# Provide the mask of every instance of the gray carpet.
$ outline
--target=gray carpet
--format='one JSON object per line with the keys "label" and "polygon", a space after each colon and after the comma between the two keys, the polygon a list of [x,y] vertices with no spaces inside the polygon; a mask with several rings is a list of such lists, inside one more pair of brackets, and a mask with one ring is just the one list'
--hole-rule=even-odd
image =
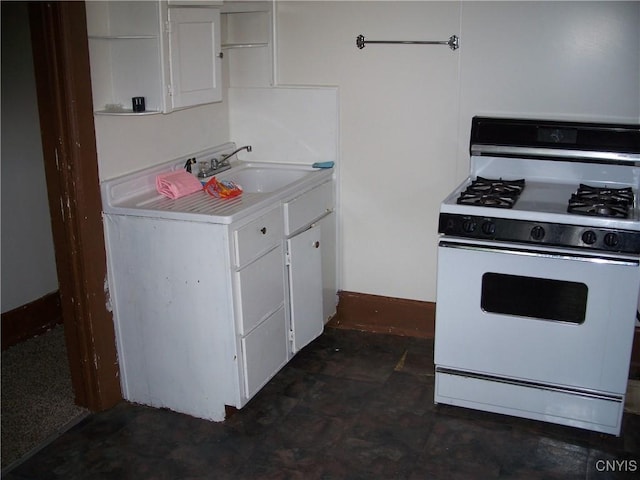
{"label": "gray carpet", "polygon": [[1,462],[3,470],[8,466],[44,446],[86,415],[89,411],[75,405],[68,364],[63,327],[59,326],[44,334],[21,343],[2,352],[1,363]]}

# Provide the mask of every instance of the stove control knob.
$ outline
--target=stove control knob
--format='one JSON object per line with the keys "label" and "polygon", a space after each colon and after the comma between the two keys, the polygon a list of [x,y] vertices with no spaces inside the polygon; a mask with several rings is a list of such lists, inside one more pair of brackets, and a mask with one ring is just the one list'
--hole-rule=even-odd
{"label": "stove control knob", "polygon": [[596,236],[595,232],[591,231],[592,230],[588,230],[584,232],[582,236],[582,240],[585,244],[590,245],[594,244],[597,240],[597,236]]}
{"label": "stove control knob", "polygon": [[543,227],[542,227],[538,225],[533,227],[530,234],[531,234],[532,239],[539,241],[543,239],[545,237],[546,233]]}
{"label": "stove control knob", "polygon": [[604,242],[606,246],[611,247],[616,247],[619,243],[619,239],[617,234],[615,233],[607,233],[604,238]]}
{"label": "stove control knob", "polygon": [[463,223],[462,227],[464,232],[468,233],[472,233],[476,230],[477,226],[476,222],[472,219],[468,219],[463,222]]}
{"label": "stove control knob", "polygon": [[496,226],[494,222],[489,220],[488,220],[483,223],[481,228],[483,233],[487,235],[494,235],[496,230]]}

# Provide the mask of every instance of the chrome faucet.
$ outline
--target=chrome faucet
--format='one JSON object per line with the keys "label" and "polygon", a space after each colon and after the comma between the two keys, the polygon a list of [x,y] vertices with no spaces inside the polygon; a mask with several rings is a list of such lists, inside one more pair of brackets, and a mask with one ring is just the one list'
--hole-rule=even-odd
{"label": "chrome faucet", "polygon": [[224,156],[223,157],[220,161],[221,163],[223,162],[227,162],[228,164],[228,159],[232,156],[243,150],[247,149],[247,152],[252,152],[252,148],[251,145],[247,145],[242,147],[236,149],[236,150],[229,154]]}
{"label": "chrome faucet", "polygon": [[231,153],[227,155],[223,155],[220,159],[213,157],[209,163],[205,162],[199,162],[200,167],[197,176],[202,179],[212,176],[215,174],[225,171],[231,168],[229,160],[232,156],[245,149],[250,153],[252,149],[251,145],[246,145],[235,150]]}

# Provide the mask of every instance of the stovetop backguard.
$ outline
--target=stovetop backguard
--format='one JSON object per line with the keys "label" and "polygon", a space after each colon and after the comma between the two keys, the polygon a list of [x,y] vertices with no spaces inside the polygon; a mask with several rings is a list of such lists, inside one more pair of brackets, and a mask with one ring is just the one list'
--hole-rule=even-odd
{"label": "stovetop backguard", "polygon": [[589,161],[626,164],[640,162],[640,125],[614,124],[518,119],[474,117],[472,121],[472,127],[470,139],[470,155],[490,155],[523,158],[556,158],[568,161]]}

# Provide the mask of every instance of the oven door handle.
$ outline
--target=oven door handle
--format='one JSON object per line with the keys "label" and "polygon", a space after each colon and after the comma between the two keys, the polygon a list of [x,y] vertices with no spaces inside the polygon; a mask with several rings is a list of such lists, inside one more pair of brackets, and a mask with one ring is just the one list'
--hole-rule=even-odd
{"label": "oven door handle", "polygon": [[524,248],[511,247],[461,243],[444,240],[439,241],[439,247],[452,248],[491,253],[500,253],[543,258],[549,258],[605,264],[616,265],[632,266],[636,267],[640,266],[640,259],[636,258],[622,258],[603,255],[599,256],[586,255],[577,253],[561,253],[549,251]]}

